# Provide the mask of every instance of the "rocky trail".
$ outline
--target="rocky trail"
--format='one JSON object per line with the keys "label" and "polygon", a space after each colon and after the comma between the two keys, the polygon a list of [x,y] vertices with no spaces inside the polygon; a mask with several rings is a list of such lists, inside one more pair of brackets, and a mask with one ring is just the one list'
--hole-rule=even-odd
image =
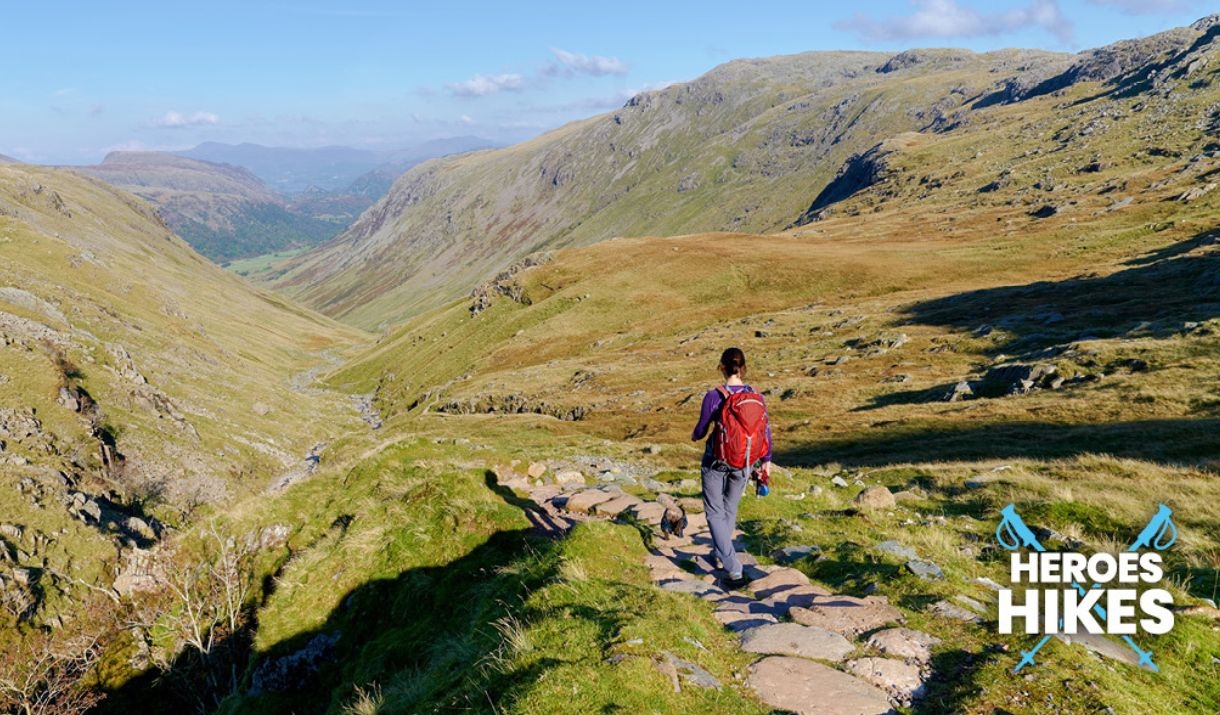
{"label": "rocky trail", "polygon": [[[919,699],[931,674],[932,647],[940,641],[929,634],[902,627],[904,615],[883,597],[858,598],[835,594],[813,583],[797,568],[761,564],[738,543],[738,550],[751,582],[741,590],[722,589],[710,559],[711,538],[699,499],[677,500],[686,512],[687,522],[684,537],[664,534],[661,527],[664,505],[627,494],[616,485],[586,486],[582,479],[543,485],[509,469],[496,469],[498,484],[528,497],[526,512],[537,530],[559,538],[577,522],[593,519],[632,519],[657,530],[646,562],[656,587],[713,603],[715,618],[728,629],[739,634],[741,650],[759,655],[744,679],[765,704],[785,711],[825,715],[872,715],[886,713]],[[671,677],[676,691],[685,685],[720,688],[721,684],[700,666],[667,653],[655,665]]]}

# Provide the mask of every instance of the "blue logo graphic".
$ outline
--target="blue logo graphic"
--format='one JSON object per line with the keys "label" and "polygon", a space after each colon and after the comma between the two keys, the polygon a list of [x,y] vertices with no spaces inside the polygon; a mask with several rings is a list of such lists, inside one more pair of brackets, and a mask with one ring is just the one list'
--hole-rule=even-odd
{"label": "blue logo graphic", "polygon": [[[1128,553],[1151,549],[1158,552],[1168,550],[1177,540],[1177,529],[1171,518],[1173,510],[1161,503],[1156,513],[1132,544],[1127,549]],[[1025,548],[1040,552],[1047,551],[1017,512],[1013,504],[1009,504],[1000,511],[1003,517],[996,531],[997,542],[1007,551],[1016,551]],[[1153,652],[1140,648],[1128,634],[1121,637],[1138,657],[1138,664],[1158,673],[1160,669],[1153,660]],[[1033,665],[1035,655],[1050,639],[1052,634],[1045,634],[1031,649],[1022,651],[1022,658],[1014,669],[1014,673],[1027,665]],[[1108,619],[1106,609],[1099,603],[1095,603],[1091,609],[1104,621]],[[1089,590],[1073,579],[1071,586],[1083,597]],[[1090,588],[1101,588],[1101,584],[1093,583]]]}

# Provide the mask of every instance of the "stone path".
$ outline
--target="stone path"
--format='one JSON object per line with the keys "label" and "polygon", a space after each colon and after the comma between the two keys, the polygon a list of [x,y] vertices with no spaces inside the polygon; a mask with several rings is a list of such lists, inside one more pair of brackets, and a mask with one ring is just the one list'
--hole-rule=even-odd
{"label": "stone path", "polygon": [[[931,647],[940,642],[928,634],[900,627],[904,615],[883,597],[858,598],[834,594],[814,584],[798,569],[760,564],[738,544],[738,551],[751,582],[741,591],[722,589],[711,559],[711,538],[704,515],[695,511],[698,501],[682,500],[688,516],[684,537],[666,536],[660,530],[663,506],[626,494],[616,486],[589,487],[582,484],[540,485],[510,471],[497,469],[498,482],[527,495],[532,505],[526,512],[539,530],[558,535],[579,521],[597,518],[634,518],[656,528],[655,546],[646,560],[654,583],[662,589],[715,603],[714,617],[730,630],[740,634],[742,650],[763,656],[750,667],[747,682],[765,704],[794,713],[829,715],[880,715],[919,698],[931,673]],[[658,662],[658,668],[667,673],[674,669],[672,658]]]}

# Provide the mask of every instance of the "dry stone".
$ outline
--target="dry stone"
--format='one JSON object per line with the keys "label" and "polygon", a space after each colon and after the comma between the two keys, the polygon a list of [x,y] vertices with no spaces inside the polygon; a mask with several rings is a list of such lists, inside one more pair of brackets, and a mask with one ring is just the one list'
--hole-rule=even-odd
{"label": "dry stone", "polygon": [[854,503],[860,506],[870,508],[892,508],[896,506],[896,501],[889,489],[885,487],[878,486],[866,488],[855,497]]}
{"label": "dry stone", "polygon": [[582,473],[578,471],[570,470],[556,473],[554,478],[556,483],[566,485],[579,485],[585,483],[585,479]]}
{"label": "dry stone", "polygon": [[981,618],[975,613],[953,603],[947,600],[941,600],[934,603],[928,608],[929,612],[945,617],[970,623],[977,623],[981,622]]}
{"label": "dry stone", "polygon": [[621,492],[612,492],[595,489],[585,490],[570,496],[564,507],[567,511],[573,511],[585,513],[589,513],[596,505],[609,501],[621,495]]}
{"label": "dry stone", "polygon": [[882,689],[904,706],[924,695],[924,681],[919,666],[891,659],[867,657],[847,662],[845,667],[849,672]]}
{"label": "dry stone", "polygon": [[663,583],[659,586],[665,590],[678,593],[685,593],[709,600],[719,600],[728,596],[727,592],[717,586],[693,579],[685,579]]}
{"label": "dry stone", "polygon": [[767,655],[791,655],[837,662],[842,661],[855,647],[845,638],[839,634],[821,628],[805,626],[794,623],[778,623],[759,626],[742,632],[742,649],[749,652]]}
{"label": "dry stone", "polygon": [[847,636],[852,637],[904,619],[902,613],[882,597],[868,597],[861,599],[848,596],[836,595],[817,598],[810,606],[791,608],[790,617],[798,623],[823,628]]}
{"label": "dry stone", "polygon": [[751,666],[748,682],[763,702],[772,707],[804,715],[885,715],[893,711],[885,692],[855,677],[818,663],[801,658],[774,656],[763,659]]}
{"label": "dry stone", "polygon": [[753,582],[750,586],[751,591],[760,598],[767,598],[785,590],[798,586],[810,586],[810,580],[804,573],[792,568],[782,568],[773,571],[766,576]]}
{"label": "dry stone", "polygon": [[1139,656],[1126,645],[1110,639],[1100,634],[1079,633],[1074,635],[1059,634],[1054,636],[1066,644],[1078,644],[1099,655],[1135,666],[1139,667]]}
{"label": "dry stone", "polygon": [[612,499],[593,506],[593,510],[597,515],[612,518],[616,517],[622,512],[629,508],[638,506],[643,504],[644,502],[638,498],[630,495],[623,494]]}
{"label": "dry stone", "polygon": [[778,623],[774,615],[763,613],[750,613],[734,610],[717,609],[712,615],[730,631],[742,631],[765,625]]}
{"label": "dry stone", "polygon": [[653,525],[659,525],[664,513],[665,508],[659,504],[652,502],[643,502],[638,505],[632,507],[626,511],[633,514],[640,520]]}
{"label": "dry stone", "polygon": [[940,639],[923,632],[905,628],[891,628],[874,633],[868,640],[868,645],[885,655],[901,658],[921,663],[931,662],[932,654],[932,647],[941,643]]}
{"label": "dry stone", "polygon": [[529,464],[527,471],[528,477],[536,479],[542,477],[545,473],[548,467],[543,463],[535,462]]}
{"label": "dry stone", "polygon": [[813,585],[808,586],[797,586],[777,591],[762,601],[784,611],[793,608],[810,606],[820,598],[831,595],[826,589]]}

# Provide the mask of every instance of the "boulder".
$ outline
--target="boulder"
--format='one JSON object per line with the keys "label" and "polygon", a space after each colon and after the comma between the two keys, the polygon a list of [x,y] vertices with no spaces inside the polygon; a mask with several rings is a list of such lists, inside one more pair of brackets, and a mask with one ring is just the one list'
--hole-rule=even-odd
{"label": "boulder", "polygon": [[574,470],[568,470],[556,473],[554,478],[556,483],[561,485],[578,484],[585,484],[585,478],[581,472]]}
{"label": "boulder", "polygon": [[531,462],[527,469],[527,473],[530,478],[537,479],[543,476],[547,470],[546,464],[539,462]]}
{"label": "boulder", "polygon": [[891,704],[885,692],[860,679],[816,662],[797,657],[773,656],[761,660],[751,666],[748,682],[763,702],[774,708],[803,715],[884,715],[892,712]]}
{"label": "boulder", "polygon": [[896,501],[893,495],[888,488],[880,486],[866,488],[860,492],[853,501],[857,505],[868,508],[877,508],[882,509],[896,507]]}
{"label": "boulder", "polygon": [[832,478],[831,482],[835,487],[845,488],[849,486],[848,482],[844,478],[837,475]]}

